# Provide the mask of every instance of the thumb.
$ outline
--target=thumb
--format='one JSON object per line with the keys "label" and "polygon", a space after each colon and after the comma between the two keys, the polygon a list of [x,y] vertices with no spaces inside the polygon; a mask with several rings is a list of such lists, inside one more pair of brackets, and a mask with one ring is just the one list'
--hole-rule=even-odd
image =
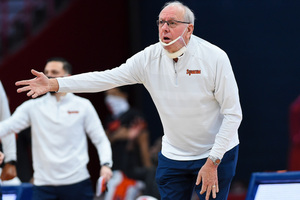
{"label": "thumb", "polygon": [[37,71],[33,69],[31,71],[32,74],[38,77],[43,73]]}
{"label": "thumb", "polygon": [[198,174],[196,182],[196,185],[199,185],[201,183],[202,177],[202,176]]}

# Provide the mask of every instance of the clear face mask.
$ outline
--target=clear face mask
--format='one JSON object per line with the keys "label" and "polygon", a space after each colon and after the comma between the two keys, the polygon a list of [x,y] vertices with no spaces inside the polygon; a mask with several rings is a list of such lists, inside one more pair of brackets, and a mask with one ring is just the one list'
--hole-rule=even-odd
{"label": "clear face mask", "polygon": [[[186,49],[187,49],[186,46],[187,46],[184,40],[183,35],[187,29],[187,27],[186,27],[182,34],[174,40],[169,43],[166,43],[162,42],[160,38],[159,39],[160,44],[163,46],[166,51],[167,56],[173,59],[178,57],[184,53],[185,53]],[[179,49],[178,51],[171,53],[167,50],[170,45],[173,45],[175,49]]]}

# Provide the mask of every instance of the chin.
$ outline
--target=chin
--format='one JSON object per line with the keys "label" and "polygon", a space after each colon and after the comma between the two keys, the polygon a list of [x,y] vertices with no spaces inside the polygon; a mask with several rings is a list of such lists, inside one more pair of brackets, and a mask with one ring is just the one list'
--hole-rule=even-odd
{"label": "chin", "polygon": [[172,50],[172,47],[169,47],[173,45],[171,45],[169,46],[165,46],[164,49],[171,53],[175,51]]}

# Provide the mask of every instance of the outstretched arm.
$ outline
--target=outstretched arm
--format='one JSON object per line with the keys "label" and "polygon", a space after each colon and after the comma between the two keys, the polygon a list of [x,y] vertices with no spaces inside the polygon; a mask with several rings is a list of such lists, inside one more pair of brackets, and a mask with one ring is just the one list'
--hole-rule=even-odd
{"label": "outstretched arm", "polygon": [[43,73],[32,69],[31,72],[32,74],[36,76],[35,78],[28,80],[24,80],[16,82],[16,86],[24,86],[17,90],[18,93],[25,92],[27,92],[27,96],[32,96],[30,97],[35,98],[50,91],[58,91],[59,87],[58,83],[56,79],[50,79]]}

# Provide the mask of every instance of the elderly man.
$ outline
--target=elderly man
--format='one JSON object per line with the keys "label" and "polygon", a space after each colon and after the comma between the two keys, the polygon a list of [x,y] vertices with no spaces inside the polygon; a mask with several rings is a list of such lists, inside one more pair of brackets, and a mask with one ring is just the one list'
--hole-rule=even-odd
{"label": "elderly man", "polygon": [[238,154],[238,128],[242,119],[242,113],[239,100],[238,89],[229,59],[225,52],[219,48],[193,34],[194,26],[194,14],[188,7],[177,1],[167,3],[160,13],[157,21],[159,32],[159,42],[150,46],[133,56],[120,66],[113,69],[101,72],[85,73],[66,78],[49,79],[41,73],[33,70],[36,79],[20,81],[15,85],[25,85],[18,92],[28,91],[27,95],[34,98],[48,91],[71,92],[97,92],[124,85],[135,84],[143,84],[149,92],[158,110],[164,129],[164,135],[162,141],[162,148],[156,174],[156,179],[162,199],[190,199],[194,187],[200,199],[216,198],[220,200],[227,198],[231,182],[235,172]]}

